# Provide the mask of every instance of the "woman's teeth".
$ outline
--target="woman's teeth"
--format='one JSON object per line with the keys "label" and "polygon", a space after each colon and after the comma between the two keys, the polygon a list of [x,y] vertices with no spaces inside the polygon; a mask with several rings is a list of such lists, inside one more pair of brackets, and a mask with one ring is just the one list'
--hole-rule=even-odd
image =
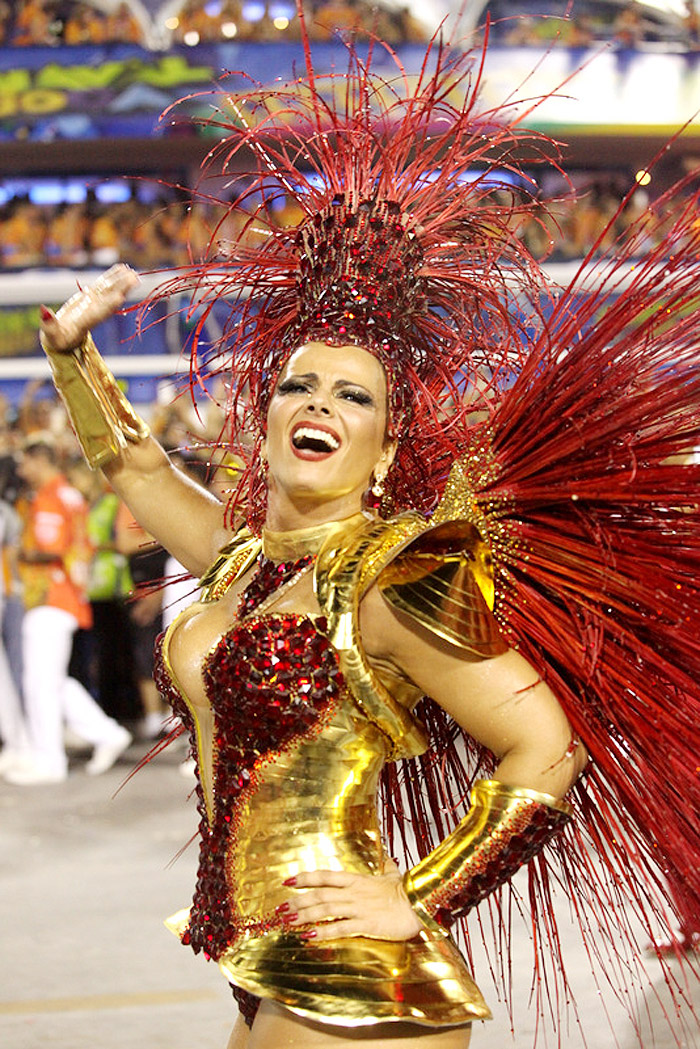
{"label": "woman's teeth", "polygon": [[293,443],[296,448],[301,449],[307,449],[317,451],[334,451],[339,448],[340,442],[331,434],[324,430],[317,429],[313,427],[305,426],[297,429],[293,435]]}

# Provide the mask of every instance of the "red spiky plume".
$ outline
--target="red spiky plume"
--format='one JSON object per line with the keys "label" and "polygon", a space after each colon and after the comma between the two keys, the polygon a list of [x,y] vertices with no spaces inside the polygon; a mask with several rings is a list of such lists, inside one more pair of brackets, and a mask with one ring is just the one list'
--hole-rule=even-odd
{"label": "red spiky plume", "polygon": [[[182,270],[158,288],[157,298],[187,292],[194,326],[191,347],[193,376],[219,370],[232,379],[228,440],[232,448],[244,444],[251,465],[233,501],[238,509],[248,488],[248,519],[255,529],[260,525],[261,492],[256,450],[273,384],[290,353],[307,338],[364,345],[383,362],[389,380],[393,427],[402,429],[401,448],[388,480],[389,508],[431,510],[444,483],[447,463],[463,448],[467,410],[463,406],[465,387],[471,391],[472,408],[489,409],[494,397],[521,362],[526,332],[538,326],[543,276],[517,235],[531,208],[529,187],[519,168],[523,162],[544,163],[552,142],[520,127],[525,116],[513,103],[495,111],[480,111],[479,96],[484,54],[452,51],[434,38],[417,75],[409,76],[392,50],[376,41],[347,45],[344,69],[315,75],[305,30],[306,75],[290,83],[229,94],[222,80],[218,113],[206,120],[207,131],[222,136],[204,163],[199,197],[219,205],[221,217],[211,235],[209,257]],[[203,345],[203,333],[214,304],[224,299],[231,308],[215,346]],[[215,175],[229,176],[238,188],[229,204],[216,200],[203,187]],[[281,198],[294,202],[301,218],[294,226],[277,227],[272,212]],[[497,195],[498,171],[516,171],[522,188],[516,193],[502,181]],[[380,74],[372,69],[379,50],[392,71]],[[224,240],[224,231],[235,225],[239,234]]]}

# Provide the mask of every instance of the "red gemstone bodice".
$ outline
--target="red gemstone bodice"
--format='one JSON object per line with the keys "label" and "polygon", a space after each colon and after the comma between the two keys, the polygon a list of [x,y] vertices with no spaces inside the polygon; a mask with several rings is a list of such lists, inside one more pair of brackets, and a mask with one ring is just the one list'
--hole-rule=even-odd
{"label": "red gemstone bodice", "polygon": [[[200,855],[197,884],[185,942],[215,959],[234,941],[240,929],[235,915],[235,886],[231,885],[229,856],[237,826],[237,814],[255,788],[256,772],[266,760],[275,759],[296,741],[318,729],[338,696],[343,681],[334,651],[319,629],[324,620],[313,621],[306,615],[264,615],[256,617],[253,611],[262,600],[303,566],[303,561],[287,566],[272,566],[265,561],[242,597],[238,610],[249,616],[222,637],[204,661],[203,672],[206,693],[214,716],[213,763],[213,812],[208,812],[199,776],[197,789],[200,818]],[[174,686],[159,648],[156,655],[156,685],[190,732],[196,754],[195,723],[188,705]],[[267,924],[280,924],[273,913],[266,918]]]}

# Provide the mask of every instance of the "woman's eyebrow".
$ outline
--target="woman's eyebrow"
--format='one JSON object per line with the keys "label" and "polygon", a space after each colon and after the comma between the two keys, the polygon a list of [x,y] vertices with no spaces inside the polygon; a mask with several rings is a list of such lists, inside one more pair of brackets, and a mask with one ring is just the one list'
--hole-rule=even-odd
{"label": "woman's eyebrow", "polygon": [[291,372],[282,379],[280,385],[287,381],[292,380],[318,381],[318,377],[317,373],[299,373]]}
{"label": "woman's eyebrow", "polygon": [[368,393],[372,392],[362,383],[354,380],[344,379],[339,379],[334,382],[334,387],[351,386],[362,390]]}

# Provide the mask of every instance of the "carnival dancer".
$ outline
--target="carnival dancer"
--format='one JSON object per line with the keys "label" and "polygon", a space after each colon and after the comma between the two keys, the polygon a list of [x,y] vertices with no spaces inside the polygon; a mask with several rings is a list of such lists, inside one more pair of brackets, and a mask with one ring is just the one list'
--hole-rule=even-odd
{"label": "carnival dancer", "polygon": [[[228,510],[176,470],[123,396],[98,354],[88,330],[120,306],[137,278],[119,266],[42,320],[43,342],[81,444],[143,525],[201,582],[202,596],[174,622],[161,644],[160,687],[190,731],[197,763],[201,845],[199,878],[192,907],[170,921],[184,943],[218,962],[253,1029],[235,1028],[230,1047],[384,1044],[466,1047],[472,1022],[490,1013],[446,930],[550,842],[550,852],[530,866],[539,973],[559,968],[547,880],[552,863],[568,882],[585,937],[591,909],[625,928],[624,900],[661,919],[654,862],[686,874],[690,893],[699,896],[698,779],[691,770],[700,652],[693,633],[700,603],[697,468],[669,464],[670,457],[698,443],[697,338],[687,308],[697,289],[698,238],[693,209],[670,195],[659,245],[612,303],[621,263],[634,252],[634,230],[586,303],[575,284],[541,311],[548,285],[516,234],[528,202],[493,200],[493,154],[512,167],[512,150],[542,146],[509,111],[478,113],[478,61],[434,46],[415,84],[375,76],[351,46],[347,72],[319,80],[309,60],[305,82],[224,97],[218,126],[228,135],[211,159],[227,172],[245,155],[254,159],[250,180],[226,210],[245,211],[250,198],[261,201],[251,220],[269,236],[212,247],[212,257],[164,283],[159,295],[190,289],[195,326],[192,370],[229,368],[231,445],[252,447],[248,470]],[[202,358],[199,344],[212,303],[224,299],[231,311],[221,341]],[[276,229],[270,215],[276,192],[293,195],[304,217],[295,228]],[[402,875],[390,861],[411,819],[419,852]],[[565,796],[586,766],[587,750],[596,760],[573,794],[583,822],[575,827]],[[380,775],[384,785],[387,850],[375,810]],[[665,777],[670,749],[678,758],[673,785]],[[471,802],[459,824],[450,818],[466,795]],[[654,832],[664,820],[663,851]]]}

